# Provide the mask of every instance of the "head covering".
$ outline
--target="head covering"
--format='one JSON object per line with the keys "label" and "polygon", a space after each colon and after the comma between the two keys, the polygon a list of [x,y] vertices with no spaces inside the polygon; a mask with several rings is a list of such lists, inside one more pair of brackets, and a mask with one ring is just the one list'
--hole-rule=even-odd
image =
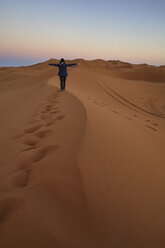
{"label": "head covering", "polygon": [[61,58],[60,63],[65,63],[65,62],[64,58]]}

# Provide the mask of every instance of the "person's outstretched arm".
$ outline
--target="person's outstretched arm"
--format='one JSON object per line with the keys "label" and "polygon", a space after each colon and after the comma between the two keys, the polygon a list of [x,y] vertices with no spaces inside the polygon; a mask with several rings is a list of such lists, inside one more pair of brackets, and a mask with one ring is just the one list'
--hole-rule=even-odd
{"label": "person's outstretched arm", "polygon": [[72,66],[77,65],[77,63],[73,63],[71,64],[67,64],[67,66]]}
{"label": "person's outstretched arm", "polygon": [[58,68],[59,64],[53,64],[49,63],[49,66],[57,66]]}

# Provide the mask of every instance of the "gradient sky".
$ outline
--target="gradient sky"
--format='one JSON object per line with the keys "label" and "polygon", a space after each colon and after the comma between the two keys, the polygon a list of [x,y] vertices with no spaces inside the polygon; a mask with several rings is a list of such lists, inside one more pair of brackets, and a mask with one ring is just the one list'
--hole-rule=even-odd
{"label": "gradient sky", "polygon": [[60,58],[71,59],[75,58],[94,59],[99,58],[107,60],[116,59],[136,63],[145,63],[158,65],[165,64],[165,0],[70,0],[0,0],[0,66],[10,66],[27,65],[46,60],[50,58]]}

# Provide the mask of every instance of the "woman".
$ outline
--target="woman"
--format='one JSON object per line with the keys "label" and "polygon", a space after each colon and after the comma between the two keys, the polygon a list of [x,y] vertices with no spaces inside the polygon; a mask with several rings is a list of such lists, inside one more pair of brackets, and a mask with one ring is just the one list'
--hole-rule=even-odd
{"label": "woman", "polygon": [[74,63],[70,64],[65,64],[65,61],[62,57],[59,64],[48,64],[51,66],[55,66],[59,67],[59,71],[58,74],[60,78],[61,84],[61,90],[65,90],[65,84],[67,75],[68,77],[67,68],[69,66],[73,66],[78,64]]}

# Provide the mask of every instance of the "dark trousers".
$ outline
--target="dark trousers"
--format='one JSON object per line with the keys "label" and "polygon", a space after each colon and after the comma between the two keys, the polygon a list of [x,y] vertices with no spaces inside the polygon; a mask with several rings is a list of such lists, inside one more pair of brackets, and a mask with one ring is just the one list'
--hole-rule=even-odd
{"label": "dark trousers", "polygon": [[61,90],[65,90],[65,88],[66,76],[60,76],[61,86]]}

